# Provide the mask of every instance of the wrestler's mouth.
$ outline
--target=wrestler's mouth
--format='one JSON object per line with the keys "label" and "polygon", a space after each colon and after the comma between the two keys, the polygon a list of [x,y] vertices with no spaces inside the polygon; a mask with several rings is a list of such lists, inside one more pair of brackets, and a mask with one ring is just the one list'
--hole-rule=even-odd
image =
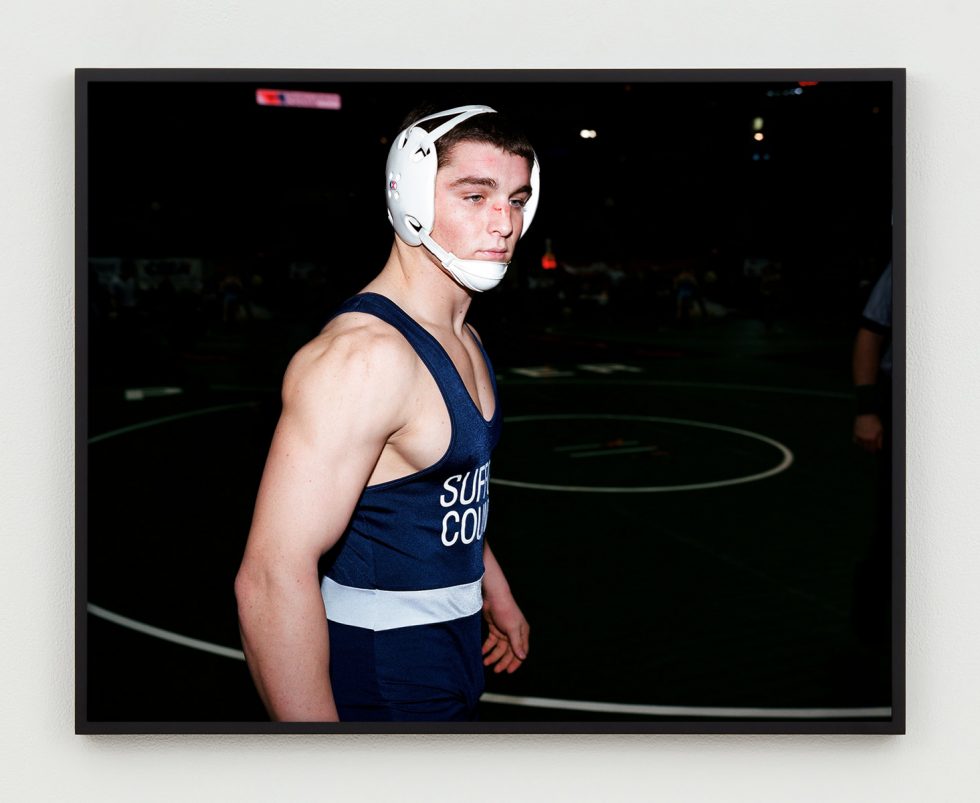
{"label": "wrestler's mouth", "polygon": [[508,253],[507,249],[487,249],[478,251],[475,254],[476,258],[493,261],[507,261]]}

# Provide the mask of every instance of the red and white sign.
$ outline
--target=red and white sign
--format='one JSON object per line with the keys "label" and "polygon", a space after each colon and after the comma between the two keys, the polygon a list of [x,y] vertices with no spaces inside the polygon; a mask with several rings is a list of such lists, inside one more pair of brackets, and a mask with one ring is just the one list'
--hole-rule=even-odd
{"label": "red and white sign", "polygon": [[256,89],[256,101],[258,105],[269,106],[283,106],[335,110],[341,110],[341,96],[336,93],[314,92],[271,89],[263,89]]}

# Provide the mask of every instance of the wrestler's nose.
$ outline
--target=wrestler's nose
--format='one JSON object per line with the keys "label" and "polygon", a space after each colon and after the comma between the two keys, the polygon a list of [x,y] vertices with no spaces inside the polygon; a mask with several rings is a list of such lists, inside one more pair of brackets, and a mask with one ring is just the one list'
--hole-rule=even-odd
{"label": "wrestler's nose", "polygon": [[511,235],[515,228],[514,216],[521,211],[512,206],[509,201],[505,201],[491,205],[491,214],[490,225],[491,231],[503,237],[507,237]]}

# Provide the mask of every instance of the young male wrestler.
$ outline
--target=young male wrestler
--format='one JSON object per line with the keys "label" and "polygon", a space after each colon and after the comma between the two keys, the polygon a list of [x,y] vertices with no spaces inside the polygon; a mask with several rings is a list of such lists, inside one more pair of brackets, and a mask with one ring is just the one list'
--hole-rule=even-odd
{"label": "young male wrestler", "polygon": [[[498,283],[537,204],[538,166],[530,144],[490,107],[462,107],[413,120],[392,144],[386,171],[388,210],[396,235],[388,260],[377,277],[337,312],[318,337],[294,355],[283,382],[283,409],[268,456],[236,589],[244,648],[256,686],[272,718],[279,720],[472,720],[483,685],[483,665],[513,673],[527,657],[529,627],[486,540],[490,458],[501,424],[491,366],[475,333],[464,321],[473,295]],[[490,632],[481,649],[481,613]]]}

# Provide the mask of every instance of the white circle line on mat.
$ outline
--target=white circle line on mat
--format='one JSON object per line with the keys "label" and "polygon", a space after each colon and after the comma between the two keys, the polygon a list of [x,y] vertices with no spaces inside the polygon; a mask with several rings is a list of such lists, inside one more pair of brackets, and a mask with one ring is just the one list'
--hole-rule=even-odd
{"label": "white circle line on mat", "polygon": [[591,486],[538,483],[492,477],[490,483],[502,486],[536,490],[585,493],[644,493],[675,492],[711,489],[759,481],[777,475],[790,467],[794,459],[793,453],[782,443],[761,434],[728,426],[697,421],[664,417],[614,414],[536,414],[504,417],[505,423],[518,423],[557,420],[612,420],[643,421],[674,424],[716,430],[739,435],[760,441],[777,449],[781,455],[781,461],[773,468],[755,474],[708,482],[672,485],[642,486]]}

